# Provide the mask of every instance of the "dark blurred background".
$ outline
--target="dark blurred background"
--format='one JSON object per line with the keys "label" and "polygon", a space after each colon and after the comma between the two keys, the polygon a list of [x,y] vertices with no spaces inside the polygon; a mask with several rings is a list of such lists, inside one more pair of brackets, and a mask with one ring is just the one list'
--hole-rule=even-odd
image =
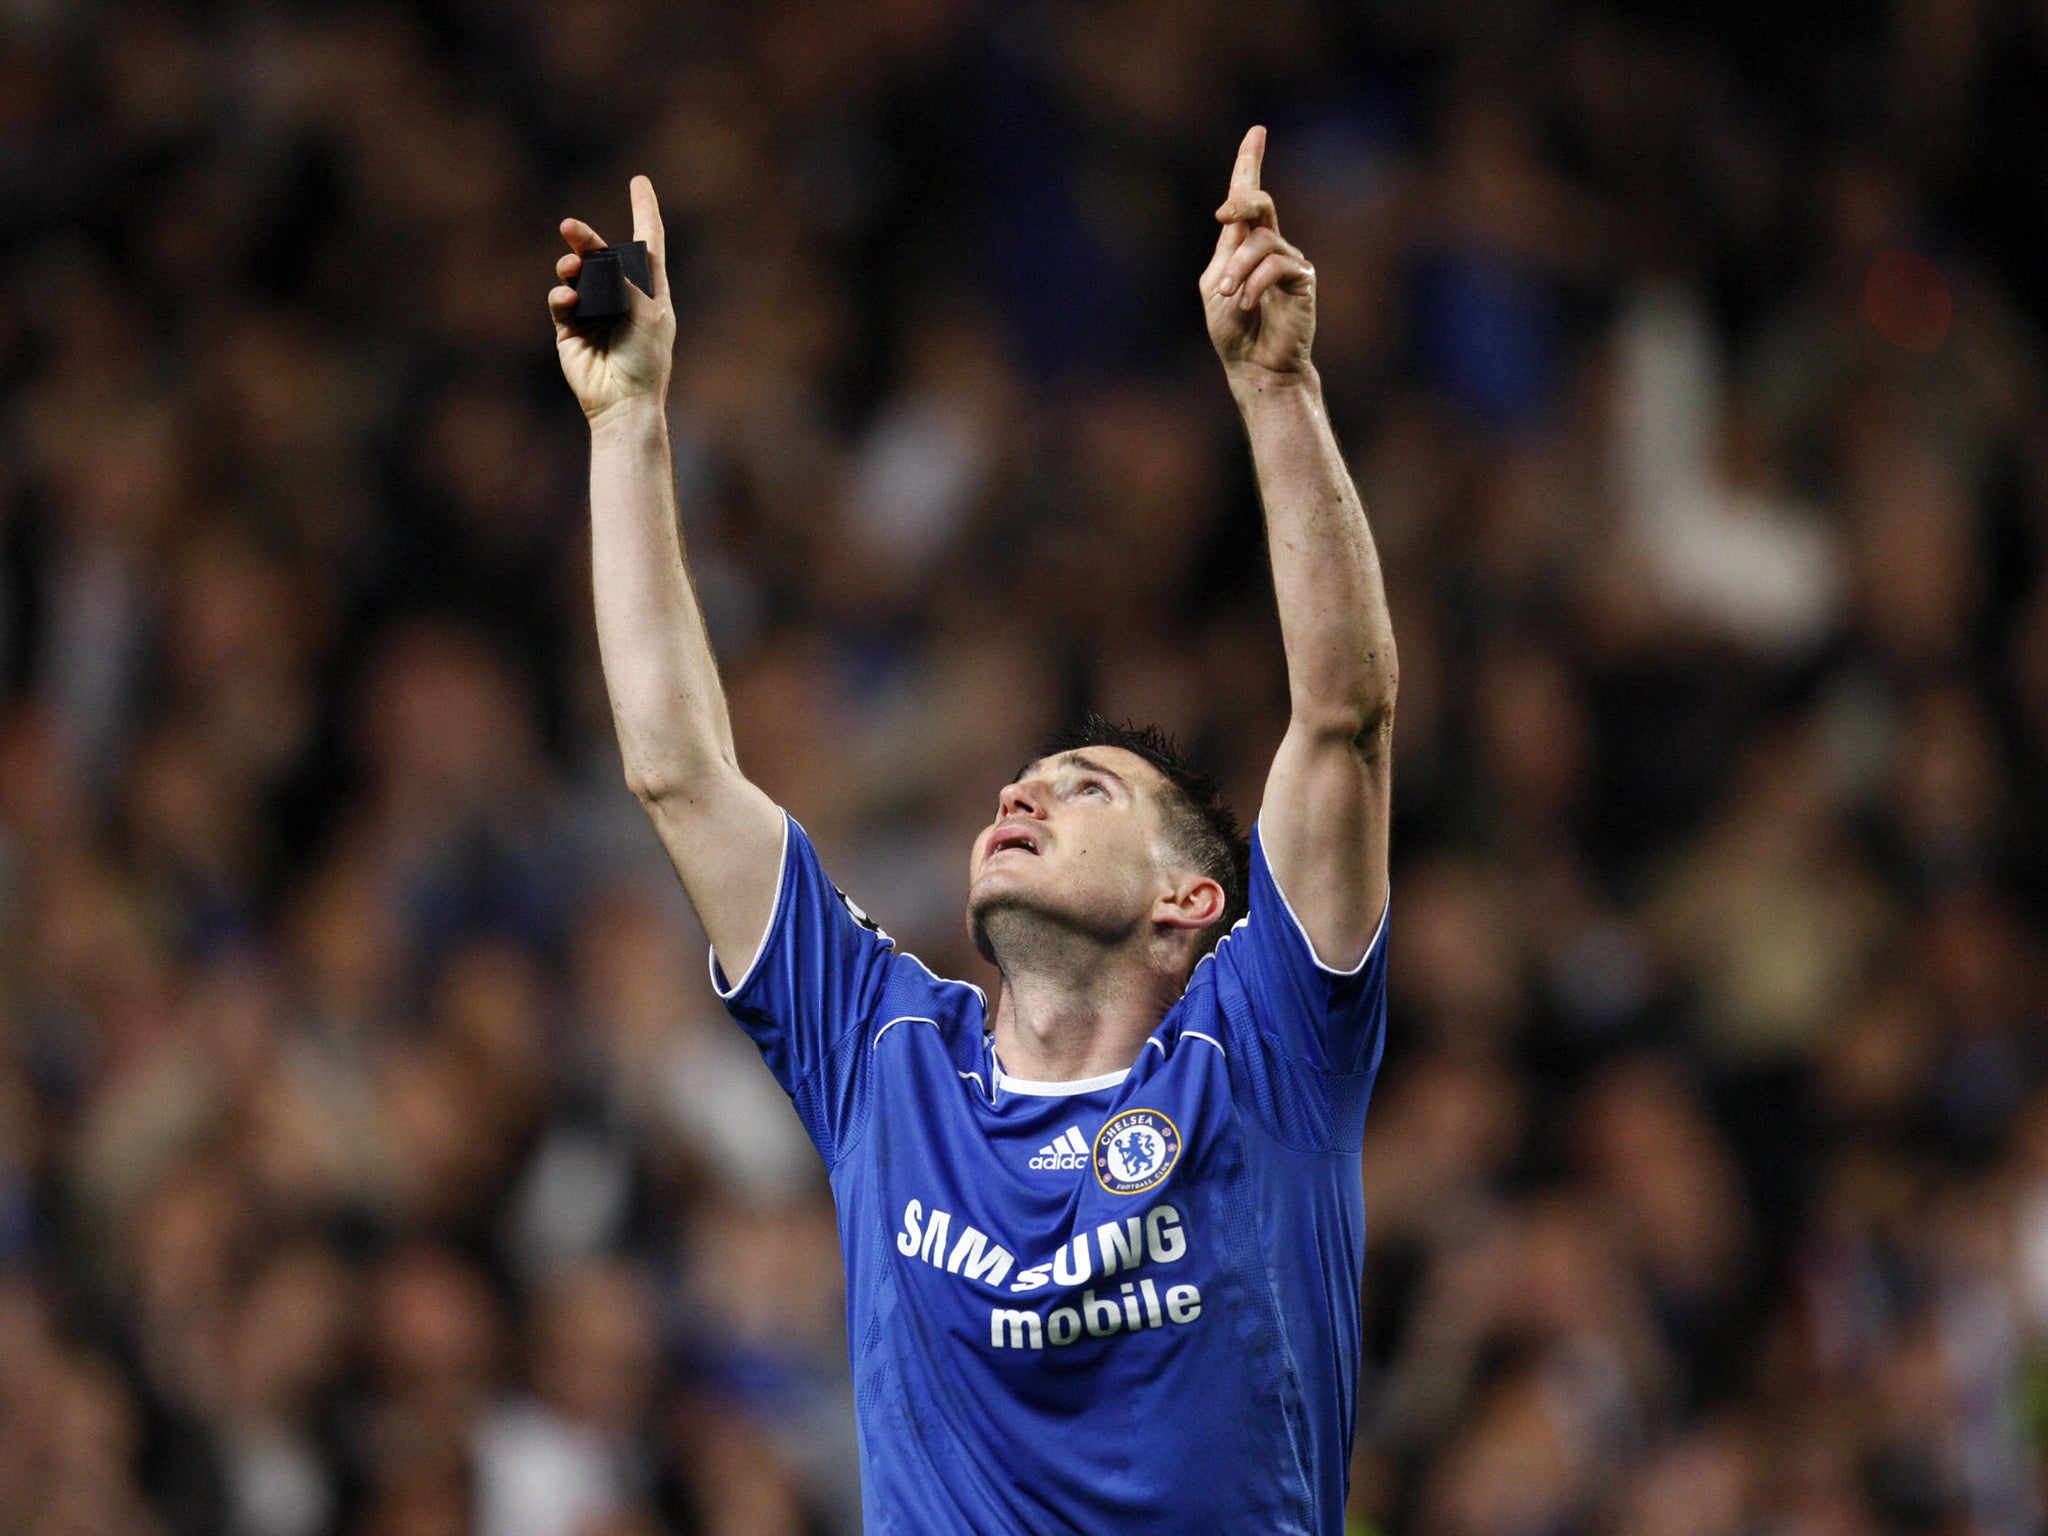
{"label": "dark blurred background", "polygon": [[748,770],[808,824],[845,888],[938,970],[980,976],[959,921],[968,838],[1042,731],[1085,704],[1178,730],[1253,810],[1286,701],[1250,474],[1194,295],[1238,136],[1263,120],[1282,225],[1320,267],[1322,373],[1381,544],[1400,637],[1392,1041],[1364,1152],[1372,1229],[1355,1528],[1427,1536],[2012,1536],[2041,1529],[2048,1422],[2048,420],[2038,339],[2048,296],[2048,8],[2033,0],[1617,5],[1379,0],[458,0],[407,6],[0,0],[0,1532],[7,1536],[846,1536],[860,1523],[833,1223],[815,1155],[705,982],[703,943],[620,776],[589,616],[581,418],[555,367],[544,303],[565,213],[625,237],[627,176],[649,172],[665,200],[681,335],[672,404],[683,515]]}

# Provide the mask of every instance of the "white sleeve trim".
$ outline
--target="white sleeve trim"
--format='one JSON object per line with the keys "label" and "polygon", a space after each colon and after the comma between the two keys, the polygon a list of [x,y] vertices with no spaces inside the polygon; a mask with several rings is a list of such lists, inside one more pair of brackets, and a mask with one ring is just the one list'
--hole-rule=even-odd
{"label": "white sleeve trim", "polygon": [[[1368,945],[1356,963],[1346,969],[1334,966],[1323,960],[1267,859],[1267,871],[1283,908],[1302,940],[1317,968],[1329,976],[1345,978],[1357,976],[1373,957],[1385,933],[1390,906],[1391,892],[1383,901],[1382,910]],[[1263,817],[1255,825],[1255,830],[1262,829]],[[1260,854],[1265,854],[1262,835]]]}
{"label": "white sleeve trim", "polygon": [[925,1016],[897,1016],[887,1021],[876,1033],[871,1042],[871,1049],[878,1046],[883,1036],[898,1023],[909,1022],[922,1022],[943,1029],[938,1020]]}
{"label": "white sleeve trim", "polygon": [[761,965],[775,934],[783,906],[791,830],[791,819],[786,810],[783,814],[782,839],[777,868],[774,904],[755,953],[742,976],[729,987],[720,987],[721,967],[714,947],[708,948],[708,967],[713,990],[722,1002],[729,1002],[743,990]]}
{"label": "white sleeve trim", "polygon": [[[938,975],[918,956],[899,949],[898,953],[918,966],[933,983],[940,985],[949,985],[963,987],[973,992],[980,1001],[984,1017],[987,1013],[987,997],[982,988],[971,982]],[[892,947],[895,941],[890,940]]]}

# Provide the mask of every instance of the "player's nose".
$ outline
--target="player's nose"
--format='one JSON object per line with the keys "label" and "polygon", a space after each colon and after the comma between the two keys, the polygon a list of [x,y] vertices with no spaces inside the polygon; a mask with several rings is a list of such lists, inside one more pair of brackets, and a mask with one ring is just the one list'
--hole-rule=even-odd
{"label": "player's nose", "polygon": [[1036,817],[1042,815],[1045,802],[1040,784],[1028,779],[1022,779],[1005,786],[999,793],[999,818],[1019,814]]}

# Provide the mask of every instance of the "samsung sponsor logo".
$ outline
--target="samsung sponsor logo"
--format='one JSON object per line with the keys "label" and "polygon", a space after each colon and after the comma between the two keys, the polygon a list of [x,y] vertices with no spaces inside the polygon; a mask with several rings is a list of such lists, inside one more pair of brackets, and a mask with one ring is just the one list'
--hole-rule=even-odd
{"label": "samsung sponsor logo", "polygon": [[[1068,1291],[1148,1263],[1163,1265],[1179,1262],[1189,1249],[1181,1212],[1164,1202],[1142,1213],[1084,1230],[1056,1249],[1050,1260],[1021,1269],[1007,1287],[1015,1294],[1055,1285]],[[956,1237],[952,1213],[941,1209],[928,1210],[916,1199],[907,1202],[895,1245],[902,1256],[999,1287],[1015,1265],[1014,1254],[971,1225],[962,1224]]]}
{"label": "samsung sponsor logo", "polygon": [[1068,1302],[1043,1311],[1005,1307],[990,1309],[990,1341],[992,1348],[1027,1350],[1064,1347],[1078,1342],[1190,1324],[1200,1317],[1204,1305],[1197,1285],[1163,1284],[1149,1275],[1111,1287],[1103,1282],[1145,1266],[1175,1265],[1188,1255],[1189,1245],[1182,1214],[1170,1203],[1078,1233],[1059,1247],[1048,1261],[1018,1269],[1013,1280],[1014,1254],[971,1225],[962,1223],[956,1235],[953,1214],[909,1200],[894,1244],[901,1255],[953,1274],[1020,1293],[1056,1286]]}
{"label": "samsung sponsor logo", "polygon": [[1085,1336],[1093,1339],[1193,1323],[1202,1313],[1202,1299],[1198,1286],[1178,1283],[1161,1292],[1151,1277],[1125,1283],[1114,1295],[1100,1296],[1092,1289],[1082,1291],[1077,1305],[1056,1307],[1043,1314],[1026,1309],[992,1308],[990,1324],[990,1345],[997,1349],[1035,1350],[1073,1345]]}

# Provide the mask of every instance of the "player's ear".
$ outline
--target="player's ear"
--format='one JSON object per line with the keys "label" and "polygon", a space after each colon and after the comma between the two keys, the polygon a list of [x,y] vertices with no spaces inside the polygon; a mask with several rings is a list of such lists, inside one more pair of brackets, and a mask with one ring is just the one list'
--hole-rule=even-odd
{"label": "player's ear", "polygon": [[1155,920],[1172,927],[1196,930],[1206,929],[1220,919],[1224,912],[1227,898],[1219,882],[1210,876],[1189,872],[1182,875],[1171,890],[1161,897],[1155,908]]}

